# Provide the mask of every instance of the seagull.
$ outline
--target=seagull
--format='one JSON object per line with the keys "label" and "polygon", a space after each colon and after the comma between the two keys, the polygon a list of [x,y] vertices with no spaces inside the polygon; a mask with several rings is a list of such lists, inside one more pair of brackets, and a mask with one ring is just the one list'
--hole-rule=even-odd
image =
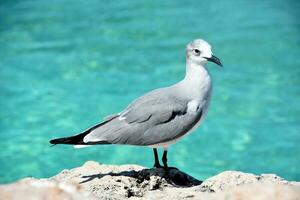
{"label": "seagull", "polygon": [[[153,167],[158,168],[164,168],[168,173],[167,155],[169,147],[194,130],[200,125],[207,113],[211,97],[212,85],[212,79],[206,67],[208,61],[213,62],[222,67],[222,63],[217,57],[212,54],[211,45],[203,39],[196,39],[186,45],[186,70],[185,77],[177,83],[170,86],[157,89],[151,91],[138,98],[131,103],[122,111],[108,116],[100,123],[74,136],[60,138],[51,140],[50,144],[68,144],[78,148],[93,145],[118,144],[123,145],[148,146],[153,149],[155,162]],[[162,161],[164,166],[160,165],[157,149],[162,147],[163,151]]]}

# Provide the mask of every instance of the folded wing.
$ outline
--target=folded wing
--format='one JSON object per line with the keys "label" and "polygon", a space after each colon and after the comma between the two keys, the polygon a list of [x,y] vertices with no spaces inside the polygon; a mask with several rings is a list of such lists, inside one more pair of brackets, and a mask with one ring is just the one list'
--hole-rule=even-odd
{"label": "folded wing", "polygon": [[200,119],[202,114],[201,110],[194,114],[187,113],[187,101],[178,99],[171,96],[166,96],[151,94],[137,100],[128,106],[124,111],[120,113],[110,121],[96,128],[84,137],[83,141],[87,143],[103,141],[113,144],[126,144],[143,146],[166,142],[180,137],[189,131]]}

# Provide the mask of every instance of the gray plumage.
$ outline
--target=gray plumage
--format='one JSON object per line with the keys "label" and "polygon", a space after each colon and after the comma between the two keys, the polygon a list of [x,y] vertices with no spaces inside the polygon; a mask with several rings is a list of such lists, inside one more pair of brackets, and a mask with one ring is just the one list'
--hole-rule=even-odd
{"label": "gray plumage", "polygon": [[99,127],[93,131],[83,139],[87,142],[106,141],[113,144],[123,144],[147,146],[170,141],[182,136],[192,128],[201,118],[201,110],[195,114],[188,114],[187,109],[188,99],[175,97],[173,93],[175,88],[164,88],[149,93],[141,97],[131,104],[122,112],[110,118],[109,122]]}

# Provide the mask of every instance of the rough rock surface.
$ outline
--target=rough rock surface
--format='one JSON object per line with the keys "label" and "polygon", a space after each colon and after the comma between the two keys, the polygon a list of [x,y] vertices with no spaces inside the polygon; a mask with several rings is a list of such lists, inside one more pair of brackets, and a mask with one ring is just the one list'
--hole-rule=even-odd
{"label": "rough rock surface", "polygon": [[208,179],[202,182],[182,172],[175,168],[170,169],[170,173],[167,177],[163,169],[148,169],[135,165],[128,165],[116,166],[99,164],[95,162],[89,161],[80,167],[69,170],[64,170],[57,175],[48,179],[39,179],[41,180],[27,178],[12,184],[4,185],[0,185],[0,197],[4,199],[102,199],[183,199],[216,200],[223,200],[227,199],[234,200],[260,200],[267,199],[278,200],[276,199],[295,200],[300,199],[300,182],[289,182],[275,175],[270,174],[256,175],[234,171],[226,171]]}
{"label": "rough rock surface", "polygon": [[75,200],[90,199],[92,200],[97,199],[94,195],[89,192],[84,190],[79,184],[73,184],[62,182],[57,182],[49,180],[43,179],[38,180],[38,179],[29,178],[25,178],[15,183],[6,185],[0,185],[0,199],[7,200],[17,200],[21,199],[27,200],[32,199],[41,200],[39,199],[48,200],[55,200],[59,199],[70,200]]}

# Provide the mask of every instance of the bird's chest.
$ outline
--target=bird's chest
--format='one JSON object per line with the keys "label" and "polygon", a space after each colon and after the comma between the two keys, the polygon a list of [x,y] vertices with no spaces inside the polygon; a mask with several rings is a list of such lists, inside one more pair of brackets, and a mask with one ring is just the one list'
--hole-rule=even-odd
{"label": "bird's chest", "polygon": [[202,112],[206,113],[207,108],[209,104],[211,95],[212,86],[210,82],[208,82],[204,84],[197,88],[193,88],[191,92],[193,97],[190,101],[187,102],[187,113],[191,114],[195,114],[202,111]]}
{"label": "bird's chest", "polygon": [[200,123],[201,124],[207,113],[210,102],[211,92],[211,86],[208,91],[197,99],[192,100],[188,102],[187,107],[187,114],[189,115],[196,116],[200,114],[201,115],[200,118],[197,118],[198,120],[193,127],[188,133],[192,132],[199,127]]}

